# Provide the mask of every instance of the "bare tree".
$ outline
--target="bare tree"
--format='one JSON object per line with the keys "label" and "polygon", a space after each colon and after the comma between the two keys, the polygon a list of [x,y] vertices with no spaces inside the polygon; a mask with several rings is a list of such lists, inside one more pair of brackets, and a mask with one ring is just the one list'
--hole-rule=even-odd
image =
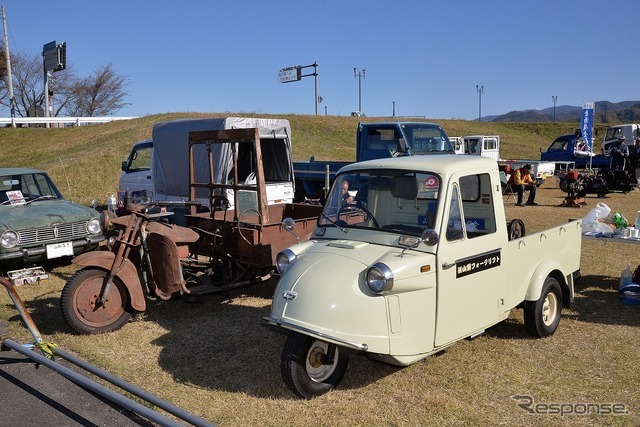
{"label": "bare tree", "polygon": [[[49,74],[49,91],[51,112],[51,116],[58,116],[62,114],[70,116],[90,116],[109,115],[128,105],[124,99],[129,95],[126,89],[128,83],[126,78],[116,73],[111,65],[97,67],[91,76],[84,78],[78,78],[71,64],[67,62],[65,70]],[[44,76],[42,56],[38,54],[31,55],[12,51],[11,56],[13,89],[17,116],[25,117],[29,115],[29,111],[38,110],[43,111],[45,107]],[[9,108],[8,85],[5,77],[0,85],[0,107]]]}
{"label": "bare tree", "polygon": [[[29,55],[22,53],[12,53],[11,57],[14,98],[16,103],[16,115],[24,117],[28,116],[28,112],[31,107],[36,108],[42,108],[44,103],[42,59],[35,55]],[[9,101],[8,96],[3,99],[3,105],[8,107]],[[2,90],[7,90],[5,85]]]}
{"label": "bare tree", "polygon": [[67,100],[64,110],[68,115],[75,116],[90,116],[88,117],[108,115],[130,104],[124,101],[128,93],[126,89],[128,84],[127,79],[114,71],[112,65],[97,67],[91,76],[76,81],[69,89]]}

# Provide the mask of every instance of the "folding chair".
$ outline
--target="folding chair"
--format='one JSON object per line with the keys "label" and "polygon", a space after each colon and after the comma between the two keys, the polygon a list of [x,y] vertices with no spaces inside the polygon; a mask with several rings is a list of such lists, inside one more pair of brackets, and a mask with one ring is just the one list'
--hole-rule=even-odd
{"label": "folding chair", "polygon": [[508,178],[505,172],[504,171],[500,171],[500,178],[503,196],[507,194],[507,198],[503,201],[507,202],[513,196],[515,200],[516,199],[513,187],[512,185],[508,183]]}

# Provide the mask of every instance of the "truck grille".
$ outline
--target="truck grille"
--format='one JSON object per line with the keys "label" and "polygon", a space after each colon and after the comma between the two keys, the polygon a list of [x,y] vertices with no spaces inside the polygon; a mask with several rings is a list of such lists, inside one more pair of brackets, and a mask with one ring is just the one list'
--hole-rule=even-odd
{"label": "truck grille", "polygon": [[50,226],[22,230],[18,232],[21,245],[36,244],[62,239],[68,240],[79,237],[83,237],[87,235],[87,225],[88,221],[81,221],[72,223],[58,224]]}

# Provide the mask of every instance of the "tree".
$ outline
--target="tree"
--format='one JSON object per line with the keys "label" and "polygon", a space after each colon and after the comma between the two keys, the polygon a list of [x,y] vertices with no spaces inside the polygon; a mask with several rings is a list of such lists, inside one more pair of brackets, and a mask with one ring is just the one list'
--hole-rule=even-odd
{"label": "tree", "polygon": [[67,114],[71,116],[101,116],[108,115],[130,104],[124,101],[128,93],[126,89],[128,84],[126,77],[117,74],[113,69],[112,64],[109,65],[96,68],[91,76],[76,81],[69,89],[69,91],[64,109]]}
{"label": "tree", "polygon": [[[11,54],[13,89],[16,109],[15,112],[17,116],[26,117],[30,107],[42,108],[44,103],[43,88],[43,81],[42,60],[36,55],[29,55],[20,52]],[[10,101],[7,94],[8,86],[5,79],[5,83],[2,89],[3,93],[2,105],[9,107]]]}
{"label": "tree", "polygon": [[[124,101],[128,95],[127,88],[128,83],[126,78],[116,73],[111,65],[97,67],[91,76],[80,78],[76,75],[71,64],[67,60],[67,66],[65,70],[53,73],[49,77],[49,91],[54,97],[50,98],[51,116],[58,116],[62,114],[70,116],[87,116],[110,115],[129,104]],[[19,52],[12,52],[11,56],[13,91],[16,104],[15,116],[28,117],[30,109],[44,110],[45,106],[43,61],[40,54],[31,55]],[[0,108],[9,109],[8,84],[6,75],[0,83]]]}

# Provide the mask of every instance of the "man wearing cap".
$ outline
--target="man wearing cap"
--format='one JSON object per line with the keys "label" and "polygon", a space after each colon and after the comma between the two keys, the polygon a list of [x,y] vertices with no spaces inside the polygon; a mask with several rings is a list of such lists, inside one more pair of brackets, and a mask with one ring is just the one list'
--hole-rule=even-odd
{"label": "man wearing cap", "polygon": [[610,147],[610,152],[612,159],[611,163],[611,167],[613,170],[617,169],[621,170],[625,170],[626,162],[629,155],[629,150],[626,144],[626,138],[624,135],[620,135],[616,141]]}
{"label": "man wearing cap", "polygon": [[509,182],[515,189],[517,192],[517,201],[516,206],[525,206],[522,202],[525,189],[529,191],[528,199],[525,205],[534,206],[538,205],[535,201],[536,190],[537,188],[536,183],[532,178],[530,173],[532,168],[531,164],[526,164],[515,171],[510,177]]}

